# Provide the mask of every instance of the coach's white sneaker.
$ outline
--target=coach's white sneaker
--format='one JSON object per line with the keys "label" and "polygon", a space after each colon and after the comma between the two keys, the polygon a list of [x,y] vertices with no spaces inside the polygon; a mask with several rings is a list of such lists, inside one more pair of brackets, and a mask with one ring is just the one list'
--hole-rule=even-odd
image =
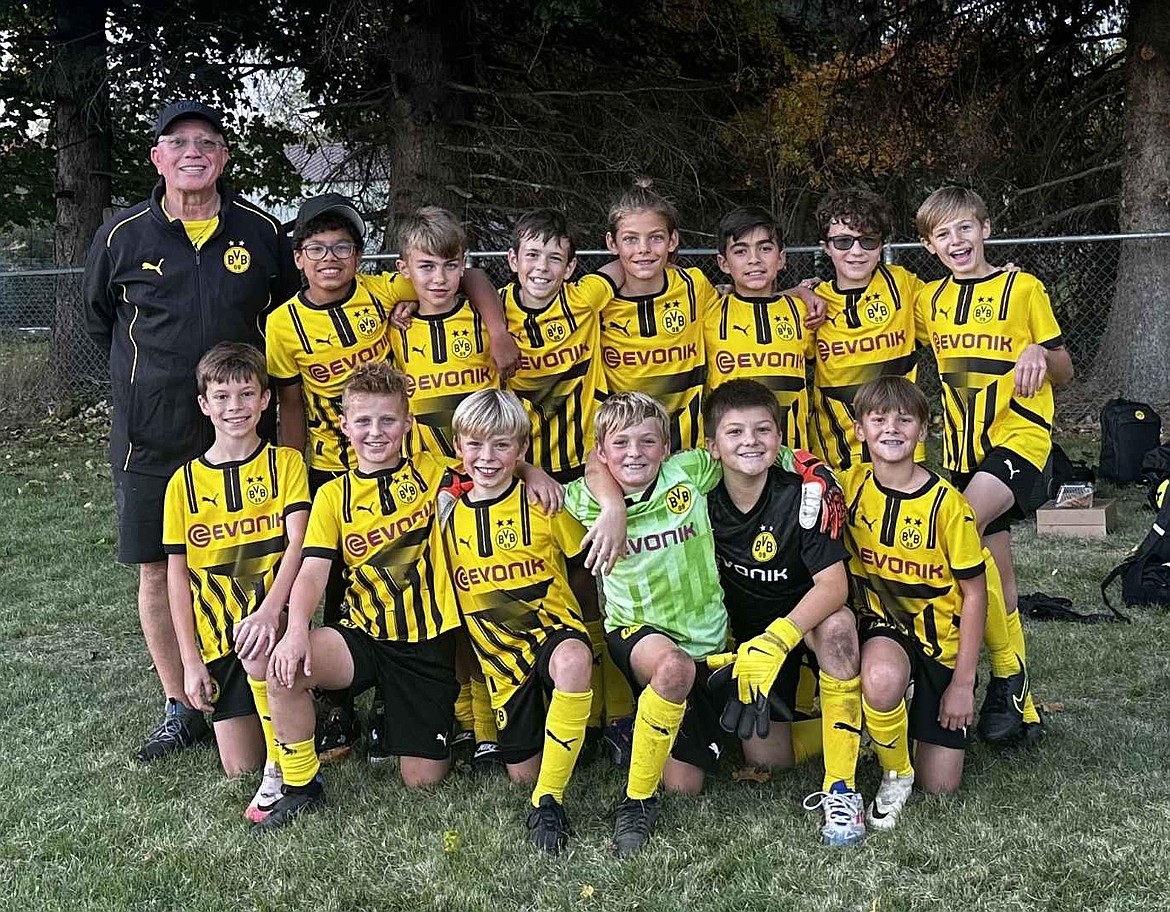
{"label": "coach's white sneaker", "polygon": [[892,770],[883,773],[883,777],[875,798],[867,810],[867,822],[871,827],[881,830],[889,830],[894,828],[898,817],[910,796],[915,777],[912,770],[908,776],[899,776],[896,771]]}

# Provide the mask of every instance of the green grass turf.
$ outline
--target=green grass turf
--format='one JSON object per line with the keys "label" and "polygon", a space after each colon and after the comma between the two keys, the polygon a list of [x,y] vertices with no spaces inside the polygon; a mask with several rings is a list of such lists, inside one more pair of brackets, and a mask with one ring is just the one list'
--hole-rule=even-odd
{"label": "green grass turf", "polygon": [[[622,782],[605,760],[577,772],[565,802],[577,831],[570,852],[555,860],[538,855],[523,839],[526,792],[496,779],[486,783],[457,774],[430,793],[406,793],[392,772],[353,761],[327,771],[329,806],[279,834],[257,840],[241,816],[257,780],[226,781],[211,750],[195,750],[145,769],[127,758],[160,714],[160,698],[136,622],[133,571],[114,565],[113,499],[100,445],[82,445],[66,430],[49,443],[9,442],[0,453],[0,573],[5,610],[0,611],[0,907],[26,910],[218,909],[665,910],[1110,910],[1168,908],[1170,805],[1162,779],[1170,744],[1166,708],[1170,663],[1161,644],[1170,638],[1170,622],[1161,612],[1136,612],[1133,625],[1027,624],[1034,691],[1051,710],[1048,737],[1034,754],[1011,759],[978,744],[971,752],[963,791],[952,799],[914,799],[894,834],[872,835],[859,849],[830,851],[816,843],[816,817],[799,810],[801,797],[820,786],[815,766],[798,769],[762,785],[732,782],[729,763],[698,798],[667,797],[656,833],[643,855],[621,863],[607,854],[611,812]],[[1039,538],[1025,525],[1016,540],[1022,591],[1069,595],[1081,609],[1100,607],[1096,581],[1143,535],[1151,520],[1136,491],[1121,494],[1120,528],[1106,543]],[[872,797],[878,774],[870,760],[860,771],[859,784]]]}

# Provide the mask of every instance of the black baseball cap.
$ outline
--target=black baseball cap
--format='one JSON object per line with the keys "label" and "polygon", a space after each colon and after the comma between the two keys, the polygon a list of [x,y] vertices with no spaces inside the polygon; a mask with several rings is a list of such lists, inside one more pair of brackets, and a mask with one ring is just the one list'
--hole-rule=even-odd
{"label": "black baseball cap", "polygon": [[179,100],[168,105],[159,112],[155,123],[154,136],[156,141],[168,130],[171,124],[177,120],[185,118],[198,118],[206,121],[214,127],[216,131],[222,135],[226,135],[221,114],[214,109],[198,101],[190,100]]}
{"label": "black baseball cap", "polygon": [[366,227],[364,221],[351,201],[346,197],[337,193],[327,193],[306,200],[300,207],[293,228],[301,228],[317,217],[326,213],[331,213],[348,222],[355,230],[360,241],[365,239]]}

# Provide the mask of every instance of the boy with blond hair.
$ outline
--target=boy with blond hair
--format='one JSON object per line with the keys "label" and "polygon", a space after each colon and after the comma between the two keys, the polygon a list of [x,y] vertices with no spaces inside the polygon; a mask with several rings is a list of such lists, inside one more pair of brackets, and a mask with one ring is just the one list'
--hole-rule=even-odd
{"label": "boy with blond hair", "polygon": [[226,775],[233,776],[264,766],[262,784],[245,813],[250,820],[261,821],[280,797],[281,769],[268,706],[266,676],[268,658],[283,628],[286,602],[299,567],[310,501],[303,458],[293,450],[262,442],[256,429],[270,397],[264,355],[251,345],[225,342],[214,347],[201,358],[196,369],[199,408],[211,421],[216,438],[205,454],[181,467],[168,483],[164,504],[163,546],[168,556],[168,595],[184,672],[184,693],[194,710],[211,713],[219,755]]}
{"label": "boy with blond hair", "polygon": [[453,429],[456,450],[473,485],[458,500],[446,521],[443,540],[463,620],[486,681],[499,732],[499,753],[513,782],[534,783],[527,823],[530,840],[553,855],[565,848],[570,830],[562,801],[583,744],[591,703],[592,649],[579,606],[570,587],[565,557],[580,552],[586,530],[564,510],[550,516],[530,505],[526,486],[516,474],[528,448],[531,425],[527,411],[513,392],[484,389],[466,398],[455,411]]}
{"label": "boy with blond hair", "polygon": [[946,186],[930,195],[919,209],[915,220],[922,243],[951,274],[923,287],[916,298],[916,315],[921,334],[930,339],[942,381],[944,466],[972,506],[982,536],[1002,575],[1005,611],[1002,615],[993,603],[988,614],[986,637],[993,674],[980,715],[979,732],[988,741],[1009,741],[1021,734],[1029,745],[1041,735],[1042,724],[1030,692],[1024,637],[1017,608],[1017,587],[1011,552],[1010,528],[1030,507],[1029,500],[1052,448],[1053,388],[1070,382],[1074,369],[1047,293],[1039,279],[1025,272],[1006,272],[987,263],[984,244],[992,229],[985,202],[973,191]]}

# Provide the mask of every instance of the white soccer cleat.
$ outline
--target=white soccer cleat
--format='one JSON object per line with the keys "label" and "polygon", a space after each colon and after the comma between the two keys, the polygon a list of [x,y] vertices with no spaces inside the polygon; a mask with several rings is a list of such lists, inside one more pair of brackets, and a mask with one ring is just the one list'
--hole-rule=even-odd
{"label": "white soccer cleat", "polygon": [[883,777],[875,798],[867,810],[866,819],[869,826],[881,830],[890,830],[895,827],[898,817],[911,795],[915,776],[912,770],[908,776],[899,776],[896,771],[892,770],[883,773]]}
{"label": "white soccer cleat", "polygon": [[830,790],[813,793],[804,799],[803,806],[807,811],[822,810],[821,840],[824,845],[835,846],[847,846],[859,844],[864,838],[866,830],[864,802],[860,793],[845,786],[843,782],[836,782]]}
{"label": "white soccer cleat", "polygon": [[253,823],[259,823],[266,819],[272,808],[282,798],[282,788],[283,782],[280,768],[275,764],[266,764],[260,786],[245,812],[244,816]]}

